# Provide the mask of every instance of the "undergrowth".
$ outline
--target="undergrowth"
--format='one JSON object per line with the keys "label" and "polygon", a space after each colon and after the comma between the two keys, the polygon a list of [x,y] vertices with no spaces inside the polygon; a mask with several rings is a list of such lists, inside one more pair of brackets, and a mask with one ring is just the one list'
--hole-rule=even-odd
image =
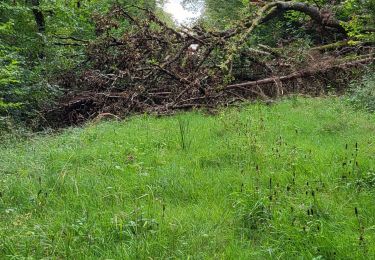
{"label": "undergrowth", "polygon": [[375,74],[373,71],[375,71],[374,67],[371,73],[366,74],[360,81],[353,82],[349,91],[348,95],[348,99],[351,104],[355,107],[359,109],[363,109],[368,111],[371,112],[375,112]]}
{"label": "undergrowth", "polygon": [[0,258],[60,258],[143,259],[174,258],[265,259],[269,258],[334,259],[372,259],[375,254],[375,206],[374,202],[375,170],[375,116],[352,109],[336,98],[309,99],[295,98],[271,105],[257,104],[222,110],[218,115],[210,116],[194,112],[185,113],[172,117],[137,116],[122,122],[91,123],[82,128],[71,128],[59,134],[3,143],[0,152]]}

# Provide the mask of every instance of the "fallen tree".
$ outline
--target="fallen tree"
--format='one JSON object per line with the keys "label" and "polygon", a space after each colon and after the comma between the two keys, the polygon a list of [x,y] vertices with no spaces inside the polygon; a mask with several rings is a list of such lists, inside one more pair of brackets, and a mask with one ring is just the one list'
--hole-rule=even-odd
{"label": "fallen tree", "polygon": [[[346,53],[357,55],[351,61],[343,57],[338,58],[333,55],[317,55],[315,50],[307,51],[303,61],[297,61],[292,54],[285,55],[264,45],[260,48],[248,48],[243,45],[258,25],[263,24],[284,12],[292,10],[302,12],[311,17],[317,26],[329,27],[346,37],[344,29],[331,12],[303,3],[278,1],[267,4],[260,9],[254,19],[245,18],[233,29],[222,31],[209,31],[199,25],[192,28],[176,29],[168,26],[151,11],[135,7],[144,14],[143,19],[134,18],[127,8],[117,5],[106,15],[96,17],[96,30],[99,34],[98,39],[87,45],[87,61],[78,68],[65,74],[60,78],[59,83],[67,90],[56,106],[46,109],[45,115],[46,121],[55,125],[80,123],[104,113],[109,113],[124,117],[131,113],[144,112],[169,113],[175,109],[182,109],[194,107],[205,107],[212,108],[222,105],[227,105],[237,101],[258,98],[266,99],[295,92],[320,94],[329,80],[331,84],[342,85],[344,77],[338,77],[338,74],[349,76],[351,69],[374,62],[373,46],[363,48],[359,43]],[[114,29],[119,28],[123,22],[132,24],[132,28],[119,36],[111,33]]]}
{"label": "fallen tree", "polygon": [[306,3],[298,2],[287,2],[277,1],[267,4],[265,7],[265,9],[269,10],[269,13],[260,20],[263,22],[265,22],[284,12],[289,11],[298,11],[303,13],[311,17],[314,21],[320,25],[328,27],[334,28],[346,34],[345,30],[339,20],[335,18],[333,12],[328,9],[321,9],[315,6],[310,5]]}

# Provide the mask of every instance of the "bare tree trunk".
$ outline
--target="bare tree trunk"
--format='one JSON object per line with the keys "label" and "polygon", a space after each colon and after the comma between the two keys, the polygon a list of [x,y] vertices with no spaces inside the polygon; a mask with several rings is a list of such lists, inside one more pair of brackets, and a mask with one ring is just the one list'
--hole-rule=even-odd
{"label": "bare tree trunk", "polygon": [[43,12],[40,9],[40,4],[39,0],[31,0],[32,9],[34,16],[35,21],[37,25],[38,32],[40,33],[44,33],[45,31],[45,20]]}
{"label": "bare tree trunk", "polygon": [[[37,27],[38,33],[40,34],[44,34],[46,29],[45,22],[45,18],[43,13],[40,9],[40,1],[38,0],[30,0],[31,6],[33,7],[31,7],[34,17]],[[44,39],[42,39],[40,50],[38,51],[38,55],[39,59],[43,59],[45,57],[45,53],[44,50],[45,46]]]}

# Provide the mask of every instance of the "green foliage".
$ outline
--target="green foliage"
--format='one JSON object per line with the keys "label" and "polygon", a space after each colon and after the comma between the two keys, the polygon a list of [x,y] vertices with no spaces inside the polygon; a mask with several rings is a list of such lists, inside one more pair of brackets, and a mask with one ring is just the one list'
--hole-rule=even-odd
{"label": "green foliage", "polygon": [[[353,40],[370,41],[374,41],[375,35],[373,31],[375,27],[375,5],[373,0],[352,0],[340,1],[334,4],[330,1],[324,0],[315,1],[311,0],[302,1],[318,7],[323,10],[325,9],[333,11],[337,18],[343,21],[342,25],[347,30],[348,34]],[[274,23],[272,20],[268,26],[261,26],[256,35],[252,35],[252,37],[260,40],[270,45],[275,46],[277,42],[283,39],[287,40],[310,37],[325,41],[324,37],[318,32],[312,32],[306,33],[306,24],[311,18],[300,12],[294,11],[288,11],[283,16],[279,16]],[[251,15],[254,15],[259,7],[250,1],[246,0],[224,1],[211,1],[206,1],[205,20],[208,26],[227,28],[235,21],[244,18],[251,19]]]}
{"label": "green foliage", "polygon": [[20,58],[16,51],[16,48],[9,46],[5,45],[2,39],[7,35],[14,32],[14,25],[13,20],[5,23],[0,23],[0,120],[0,134],[4,129],[8,129],[10,124],[8,116],[11,111],[18,110],[23,106],[24,98],[25,97],[21,87],[22,82],[22,78],[24,74],[24,70],[21,65],[21,56]]}
{"label": "green foliage", "polygon": [[27,56],[24,52],[25,48],[18,47],[16,44],[11,44],[14,37],[19,37],[16,33],[16,23],[12,20],[0,23],[0,116],[2,119],[0,122],[0,131],[8,129],[10,125],[24,121],[34,116],[35,110],[50,98],[55,95],[58,89],[54,88],[41,78],[37,66],[29,66],[26,60]]}
{"label": "green foliage", "polygon": [[[114,1],[85,0],[75,1],[53,0],[27,1],[15,0],[0,1],[0,117],[4,119],[3,122],[10,121],[18,122],[33,119],[42,105],[53,100],[60,92],[59,87],[53,84],[57,75],[76,66],[85,60],[85,46],[88,42],[96,37],[94,14],[99,14],[108,12]],[[133,0],[117,1],[125,5],[135,4],[153,9],[156,5],[155,1]],[[34,11],[38,10],[42,14],[45,25],[42,31],[38,27]],[[0,129],[4,127],[4,123],[0,123]]]}
{"label": "green foliage", "polygon": [[204,20],[206,24],[210,27],[219,28],[228,28],[232,26],[234,21],[241,19],[243,17],[243,13],[245,6],[242,0],[205,0],[205,7]]}
{"label": "green foliage", "polygon": [[351,84],[351,87],[348,94],[348,98],[349,102],[357,108],[367,110],[371,112],[375,112],[375,75],[372,71],[372,73],[368,73],[361,81],[358,81]]}
{"label": "green foliage", "polygon": [[343,22],[342,24],[347,31],[349,36],[355,40],[368,41],[375,42],[375,35],[374,31],[375,25],[375,2],[371,0],[363,0],[365,1],[357,0],[345,0],[337,9],[337,15]]}
{"label": "green foliage", "polygon": [[[215,117],[193,112],[170,117],[137,116],[122,122],[105,122],[67,130],[57,135],[36,137],[21,142],[7,141],[0,146],[0,258],[115,259],[163,259],[167,258],[190,259],[370,259],[375,253],[375,235],[373,231],[375,222],[374,185],[375,159],[375,120],[374,115],[352,109],[337,98],[293,99],[271,105],[257,104],[222,110]],[[189,149],[181,149],[181,129],[178,120],[189,121]]]}
{"label": "green foliage", "polygon": [[6,35],[10,33],[14,33],[14,25],[13,21],[8,21],[8,22],[0,24],[0,41],[0,114],[7,110],[8,108],[20,106],[16,103],[12,103],[8,101],[4,100],[6,94],[9,94],[11,86],[20,83],[21,68],[17,59],[16,55],[10,46],[6,46],[1,39]]}
{"label": "green foliage", "polygon": [[19,94],[19,89],[12,89],[12,87],[20,83],[19,75],[21,74],[21,69],[17,60],[12,57],[11,53],[7,53],[4,49],[2,51],[0,48],[0,65],[1,63],[0,72],[0,88],[1,92],[0,103],[0,113],[5,111],[9,108],[19,107],[21,103],[16,103],[9,101],[5,100],[6,96],[11,92],[15,94]]}

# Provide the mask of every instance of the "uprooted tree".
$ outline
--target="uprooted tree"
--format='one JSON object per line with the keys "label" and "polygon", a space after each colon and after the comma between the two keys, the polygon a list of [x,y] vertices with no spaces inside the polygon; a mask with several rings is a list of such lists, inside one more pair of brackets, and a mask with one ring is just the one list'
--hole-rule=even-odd
{"label": "uprooted tree", "polygon": [[[87,61],[60,77],[58,82],[68,91],[57,105],[46,110],[46,121],[65,124],[77,123],[96,117],[102,113],[109,113],[121,116],[137,112],[147,112],[168,113],[176,109],[199,107],[211,108],[253,98],[267,99],[291,93],[301,93],[318,94],[323,92],[328,84],[338,89],[344,87],[348,75],[358,68],[374,61],[374,48],[371,42],[350,42],[346,31],[342,24],[330,10],[320,8],[306,3],[278,1],[264,4],[255,14],[251,14],[236,23],[232,29],[221,31],[212,30],[196,25],[191,28],[174,28],[168,25],[149,10],[134,6],[126,7],[117,4],[105,15],[95,16],[97,39],[86,45]],[[260,44],[253,45],[248,43],[249,37],[261,26],[267,26],[268,22],[289,11],[298,11],[310,17],[310,26],[336,35],[336,41],[306,49],[303,53],[297,52],[288,46],[276,48]],[[135,17],[130,10],[135,10],[143,14]],[[122,30],[123,25],[130,25],[126,31]]]}

